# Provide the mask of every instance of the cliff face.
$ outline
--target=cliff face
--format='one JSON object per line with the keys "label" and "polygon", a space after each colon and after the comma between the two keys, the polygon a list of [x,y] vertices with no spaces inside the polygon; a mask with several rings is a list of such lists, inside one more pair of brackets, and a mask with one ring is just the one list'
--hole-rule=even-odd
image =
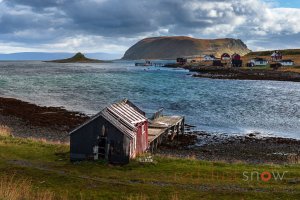
{"label": "cliff face", "polygon": [[124,54],[123,59],[129,60],[142,59],[176,59],[177,57],[188,56],[197,56],[205,54],[213,54],[216,56],[220,56],[225,52],[230,54],[237,53],[241,55],[244,55],[250,52],[246,45],[240,40],[227,38],[223,39],[218,39],[210,40],[190,38],[190,37],[177,36],[175,37],[161,37],[147,38],[140,41],[128,49]]}

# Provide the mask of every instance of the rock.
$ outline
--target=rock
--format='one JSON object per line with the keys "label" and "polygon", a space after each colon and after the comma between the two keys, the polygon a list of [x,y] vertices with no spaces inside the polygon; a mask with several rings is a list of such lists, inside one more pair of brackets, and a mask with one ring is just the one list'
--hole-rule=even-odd
{"label": "rock", "polygon": [[251,133],[247,136],[252,137],[254,137],[257,136],[253,133]]}

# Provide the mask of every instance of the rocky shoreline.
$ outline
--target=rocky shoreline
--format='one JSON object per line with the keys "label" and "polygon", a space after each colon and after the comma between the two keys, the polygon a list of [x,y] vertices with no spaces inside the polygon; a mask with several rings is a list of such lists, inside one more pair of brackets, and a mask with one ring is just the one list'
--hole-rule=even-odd
{"label": "rocky shoreline", "polygon": [[235,162],[244,162],[254,164],[261,164],[265,163],[274,164],[300,164],[300,140],[276,137],[265,137],[258,133],[252,133],[245,135],[239,135],[217,134],[198,131],[194,131],[188,135],[179,136],[179,138],[175,138],[176,141],[163,144],[157,153],[160,155],[176,157],[189,157],[195,159],[214,161]]}
{"label": "rocky shoreline", "polygon": [[69,111],[63,108],[59,107],[50,107],[40,106],[12,98],[8,98],[0,97],[0,127],[9,129],[14,136],[19,137],[26,138],[30,137],[52,141],[69,142],[68,132],[76,127],[86,121],[89,117],[81,113]]}
{"label": "rocky shoreline", "polygon": [[294,72],[276,70],[266,69],[255,69],[249,68],[245,69],[241,68],[229,68],[213,66],[202,66],[186,65],[170,64],[164,67],[177,68],[183,68],[188,70],[191,72],[196,72],[196,74],[193,74],[193,77],[205,78],[220,79],[246,80],[266,80],[281,81],[285,81],[300,82],[300,73]]}
{"label": "rocky shoreline", "polygon": [[233,69],[229,68],[227,69],[217,69],[213,70],[199,69],[191,69],[189,70],[193,72],[197,72],[199,73],[192,75],[195,77],[209,78],[218,79],[227,79],[248,80],[266,80],[283,81],[287,81],[300,82],[300,75],[299,73],[291,72],[278,71],[257,69]]}
{"label": "rocky shoreline", "polygon": [[[189,157],[202,160],[233,162],[262,163],[300,163],[300,140],[274,137],[264,137],[258,133],[254,133],[246,135],[236,135],[216,134],[198,131],[192,131],[180,136],[171,142],[165,142],[155,154],[166,156],[179,157]],[[14,99],[8,98],[0,97],[0,131],[3,129],[9,130],[12,135],[16,137],[42,139],[50,141],[69,143],[68,132],[89,119],[89,117],[81,113],[69,111],[59,107],[44,107]]]}

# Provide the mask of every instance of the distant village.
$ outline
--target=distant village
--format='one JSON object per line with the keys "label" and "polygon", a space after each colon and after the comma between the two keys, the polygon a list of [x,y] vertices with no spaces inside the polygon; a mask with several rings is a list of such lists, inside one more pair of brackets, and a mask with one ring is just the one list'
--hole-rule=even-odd
{"label": "distant village", "polygon": [[[212,66],[233,67],[243,67],[241,66],[250,67],[264,67],[269,66],[272,68],[278,68],[284,66],[294,66],[295,62],[293,60],[289,59],[284,59],[282,53],[279,51],[274,51],[269,57],[269,59],[264,57],[260,57],[250,58],[249,60],[245,61],[239,54],[235,53],[231,55],[227,53],[223,53],[220,58],[217,58],[217,57],[213,55],[193,56],[177,58],[176,62],[181,65],[190,64],[202,64],[208,66]],[[244,64],[243,66],[243,62],[245,62]]]}

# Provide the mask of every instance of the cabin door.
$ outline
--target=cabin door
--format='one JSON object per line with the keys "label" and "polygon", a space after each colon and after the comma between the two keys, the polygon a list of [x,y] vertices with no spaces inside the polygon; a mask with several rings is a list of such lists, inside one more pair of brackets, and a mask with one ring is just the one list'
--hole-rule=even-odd
{"label": "cabin door", "polygon": [[105,159],[106,155],[107,143],[107,131],[105,126],[103,124],[101,131],[98,141],[99,151],[98,150],[99,155],[99,159]]}

